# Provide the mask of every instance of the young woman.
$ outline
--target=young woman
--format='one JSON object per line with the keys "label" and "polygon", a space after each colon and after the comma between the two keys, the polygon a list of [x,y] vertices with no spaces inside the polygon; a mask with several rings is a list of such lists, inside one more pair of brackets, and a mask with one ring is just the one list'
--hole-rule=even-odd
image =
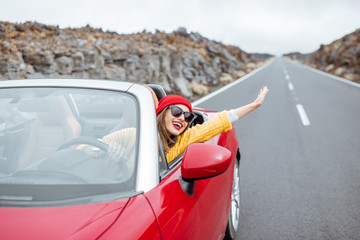
{"label": "young woman", "polygon": [[[255,101],[247,105],[228,111],[224,111],[220,112],[214,117],[202,124],[198,124],[193,127],[189,128],[189,122],[193,119],[192,106],[190,102],[184,98],[178,95],[169,95],[160,100],[156,109],[157,119],[157,125],[160,139],[166,155],[167,161],[170,162],[186,149],[186,147],[193,143],[206,141],[219,134],[224,131],[232,130],[232,123],[237,120],[243,117],[260,106],[263,102],[268,92],[267,87],[263,87]],[[127,161],[134,162],[134,154],[133,147],[135,144],[136,128],[126,128],[104,136],[101,140],[109,145],[107,156],[109,163],[113,164],[117,162],[122,162]]]}
{"label": "young woman", "polygon": [[224,131],[229,131],[232,127],[232,122],[236,121],[261,106],[269,90],[267,87],[263,87],[255,101],[247,105],[228,111],[223,111],[217,114],[217,116],[202,124],[198,124],[191,128],[188,128],[189,124],[193,117],[191,103],[181,96],[175,95],[169,95],[160,100],[156,110],[157,116],[157,125],[163,147],[166,154],[167,162],[171,161],[186,149],[186,147],[193,143],[206,141],[219,134]]}

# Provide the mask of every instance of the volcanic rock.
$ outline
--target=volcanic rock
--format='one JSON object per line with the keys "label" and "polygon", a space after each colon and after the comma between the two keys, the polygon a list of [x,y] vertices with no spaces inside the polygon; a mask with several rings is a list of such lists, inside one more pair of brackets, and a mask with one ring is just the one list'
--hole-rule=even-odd
{"label": "volcanic rock", "polygon": [[231,82],[260,66],[271,55],[259,55],[246,53],[237,47],[210,40],[197,33],[188,33],[185,28],[181,28],[171,33],[165,33],[157,30],[155,33],[145,32],[124,35],[87,26],[80,28],[70,28],[62,29],[57,26],[49,26],[35,22],[28,22],[20,24],[5,22],[0,22],[0,79],[53,78],[84,78],[105,79],[136,82],[141,84],[154,83],[161,84],[169,94],[179,94],[191,99],[195,99],[219,87],[223,84]]}

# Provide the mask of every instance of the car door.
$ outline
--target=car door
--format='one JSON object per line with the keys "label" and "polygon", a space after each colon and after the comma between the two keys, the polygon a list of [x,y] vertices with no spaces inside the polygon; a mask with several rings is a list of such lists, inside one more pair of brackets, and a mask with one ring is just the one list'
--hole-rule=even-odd
{"label": "car door", "polygon": [[[190,183],[183,180],[181,174],[181,158],[174,160],[169,169],[163,176],[165,175],[158,186],[145,194],[153,208],[158,221],[159,226],[163,239],[218,239],[225,230],[226,226],[229,208],[232,185],[232,179],[235,157],[233,154],[231,165],[224,173],[214,177],[194,181]],[[229,133],[224,133],[213,141],[212,144],[222,142],[224,146],[228,145],[227,139]],[[193,156],[191,160],[196,161],[199,156]]]}

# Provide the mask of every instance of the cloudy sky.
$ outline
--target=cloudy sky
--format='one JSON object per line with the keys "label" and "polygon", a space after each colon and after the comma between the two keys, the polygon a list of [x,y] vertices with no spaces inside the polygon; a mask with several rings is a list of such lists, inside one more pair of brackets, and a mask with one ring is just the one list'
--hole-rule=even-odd
{"label": "cloudy sky", "polygon": [[6,0],[0,0],[0,21],[7,21],[15,23],[21,23],[27,21],[35,21],[46,24],[57,25],[62,28],[69,27],[81,27],[88,24],[94,27],[121,33],[133,33],[145,30],[153,32],[157,29],[161,31],[170,32],[184,26],[188,32],[197,32],[207,38],[231,45],[237,46],[248,52],[268,53],[280,56],[281,54],[296,51],[307,53],[317,50],[321,44],[328,44],[337,39],[360,28],[360,0],[354,0],[96,0]]}

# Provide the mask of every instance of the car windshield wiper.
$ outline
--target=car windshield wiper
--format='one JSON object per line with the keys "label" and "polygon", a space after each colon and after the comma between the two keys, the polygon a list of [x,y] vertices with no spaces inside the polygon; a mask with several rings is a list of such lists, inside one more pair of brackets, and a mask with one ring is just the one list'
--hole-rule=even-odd
{"label": "car windshield wiper", "polygon": [[0,202],[1,200],[10,201],[32,201],[33,199],[33,197],[31,196],[21,196],[5,195],[0,195]]}
{"label": "car windshield wiper", "polygon": [[54,200],[42,201],[36,200],[31,196],[22,196],[4,195],[0,195],[0,207],[45,207],[62,206],[66,206],[79,205],[100,203],[114,201],[121,199],[133,197],[143,193],[142,191],[137,192],[133,191],[117,193],[102,194],[80,197],[76,197],[63,200]]}
{"label": "car windshield wiper", "polygon": [[12,177],[19,178],[28,178],[32,179],[37,178],[48,178],[65,179],[79,183],[85,184],[89,183],[87,181],[80,177],[71,173],[62,171],[53,171],[45,170],[47,171],[37,170],[22,170],[13,174]]}

